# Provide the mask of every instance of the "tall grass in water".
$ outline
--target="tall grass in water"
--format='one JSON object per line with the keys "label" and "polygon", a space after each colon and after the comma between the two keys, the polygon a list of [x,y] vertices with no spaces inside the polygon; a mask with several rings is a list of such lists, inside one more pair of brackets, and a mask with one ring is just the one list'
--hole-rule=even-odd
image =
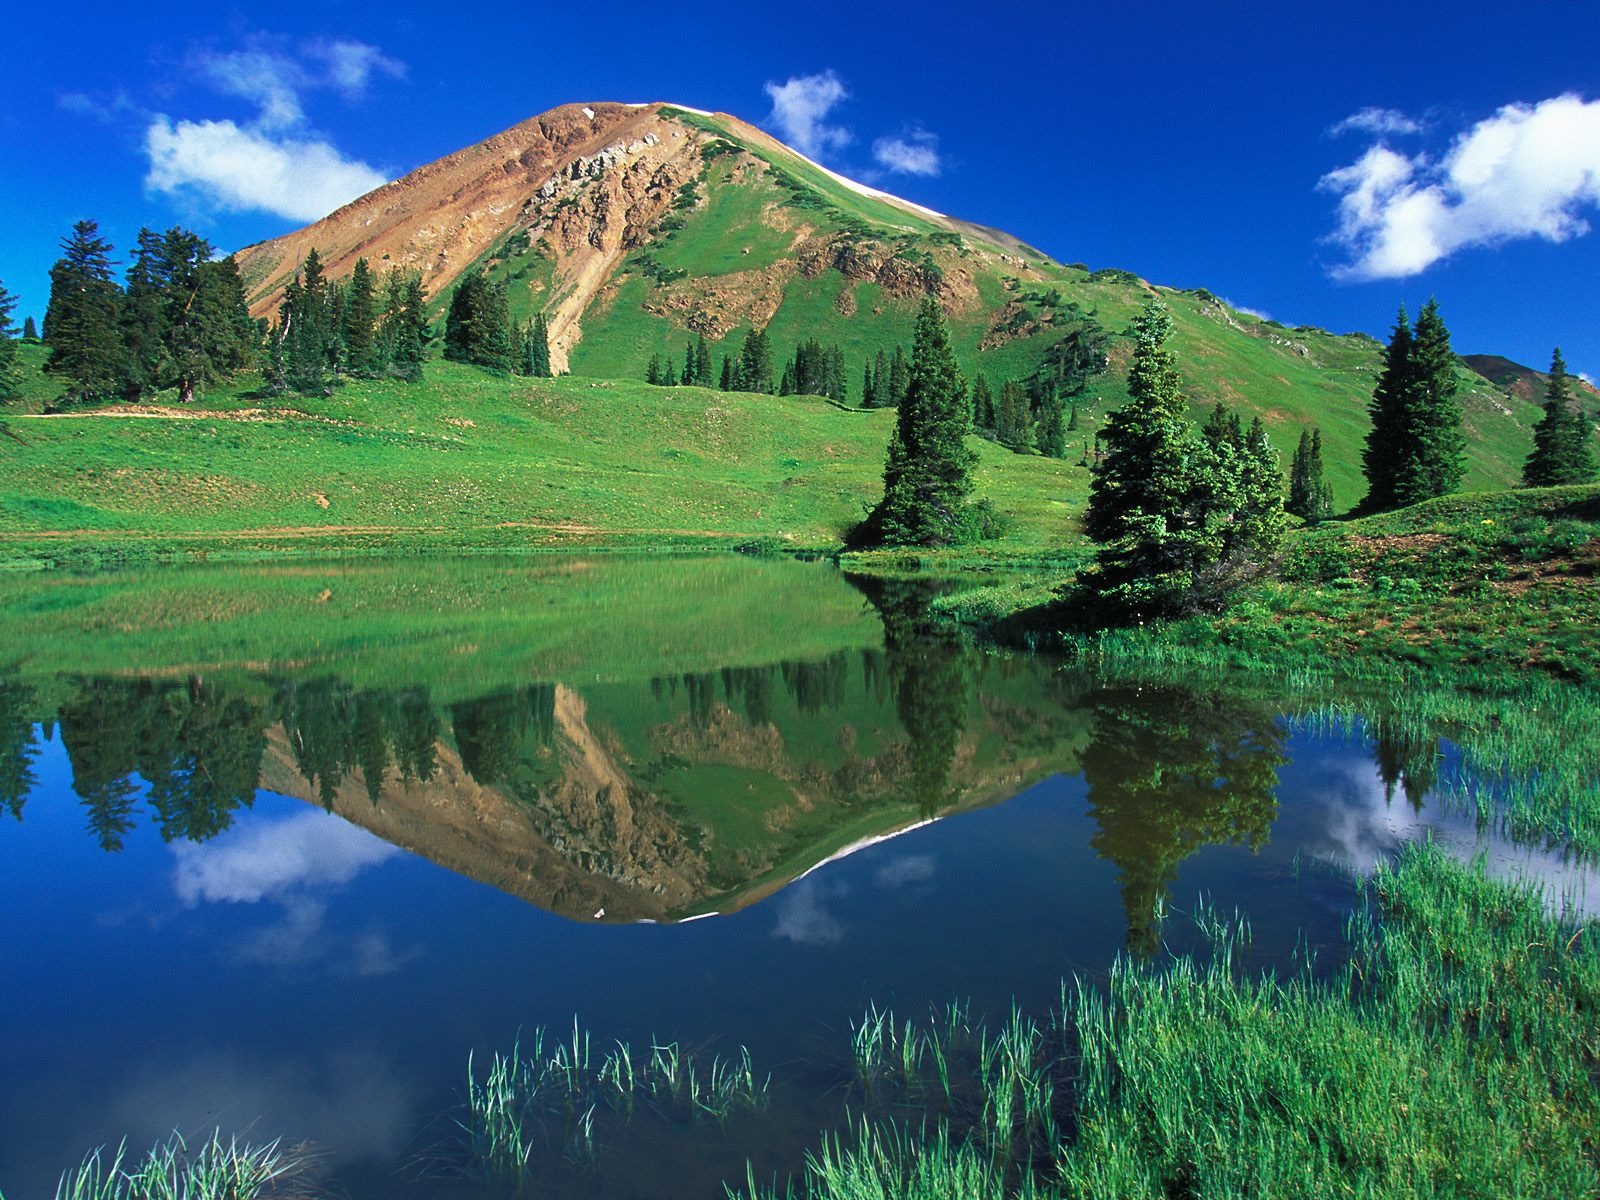
{"label": "tall grass in water", "polygon": [[[861,1027],[885,1031],[874,1052],[876,1097],[847,1139],[830,1139],[807,1162],[803,1183],[808,1200],[917,1200],[933,1196],[1069,1200],[1345,1196],[1392,1200],[1420,1197],[1576,1197],[1600,1194],[1600,922],[1573,924],[1554,917],[1537,888],[1497,881],[1425,844],[1376,872],[1348,929],[1349,962],[1329,978],[1244,976],[1233,951],[1249,938],[1249,924],[1202,911],[1197,923],[1212,945],[1202,964],[1186,956],[1157,967],[1122,960],[1105,988],[1070,986],[1052,1023],[1037,1027],[1016,1012],[996,1034],[978,1033],[980,1089],[960,1081],[948,1116],[896,1092],[897,1114],[884,1111],[900,1025],[871,1011]],[[1024,1135],[1028,1105],[1057,1120],[1045,1139]],[[1062,1084],[1053,1094],[1026,1090],[1034,1079]],[[776,1200],[750,1183],[747,1197]],[[982,1109],[962,1116],[962,1098]]]}
{"label": "tall grass in water", "polygon": [[689,1125],[724,1122],[737,1113],[762,1110],[768,1102],[770,1076],[758,1080],[748,1050],[741,1047],[734,1057],[713,1056],[708,1063],[674,1043],[652,1043],[647,1057],[620,1040],[605,1054],[595,1053],[590,1035],[575,1022],[570,1036],[548,1045],[544,1029],[534,1029],[526,1052],[521,1041],[507,1054],[495,1053],[481,1079],[474,1062],[469,1058],[466,1109],[458,1120],[472,1174],[523,1189],[533,1181],[539,1155],[555,1146],[571,1162],[593,1162],[602,1150],[601,1133],[610,1126],[627,1122],[641,1109],[661,1119]]}
{"label": "tall grass in water", "polygon": [[64,1173],[57,1187],[56,1200],[253,1200],[299,1194],[293,1184],[305,1171],[306,1161],[273,1142],[263,1146],[244,1145],[233,1139],[224,1142],[217,1130],[208,1139],[192,1149],[178,1132],[156,1146],[143,1159],[128,1163],[123,1145],[108,1160],[103,1149],[92,1150],[77,1167]]}

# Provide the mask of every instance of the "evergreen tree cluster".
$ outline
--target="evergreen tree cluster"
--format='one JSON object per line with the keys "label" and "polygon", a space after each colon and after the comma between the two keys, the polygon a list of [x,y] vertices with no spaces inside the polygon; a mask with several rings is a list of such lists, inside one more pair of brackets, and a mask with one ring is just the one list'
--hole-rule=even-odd
{"label": "evergreen tree cluster", "polygon": [[[647,366],[645,381],[649,384],[659,386],[689,386],[712,388],[718,386],[713,374],[710,348],[703,334],[686,343],[682,371],[675,371],[670,355],[653,354]],[[723,364],[724,383],[721,390],[730,390],[725,381],[729,370],[728,361],[725,357]]]}
{"label": "evergreen tree cluster", "polygon": [[847,395],[843,352],[836,343],[825,348],[816,338],[811,338],[800,344],[784,369],[780,379],[779,395],[819,395],[828,397],[840,403],[846,403]]}
{"label": "evergreen tree cluster", "polygon": [[897,344],[892,355],[886,355],[882,349],[878,350],[874,359],[869,359],[863,371],[862,408],[898,407],[904,401],[910,378],[909,363],[901,346]]}
{"label": "evergreen tree cluster", "polygon": [[418,381],[431,337],[426,298],[419,273],[392,269],[380,285],[364,258],[357,261],[350,277],[341,282],[328,278],[319,252],[312,248],[285,290],[276,322],[268,333],[265,375],[269,392],[327,396],[343,377],[368,379],[390,377]]}
{"label": "evergreen tree cluster", "polygon": [[443,352],[445,359],[472,364],[491,370],[533,377],[551,377],[548,322],[542,311],[526,324],[518,325],[511,318],[508,287],[504,281],[493,280],[480,269],[466,271],[456,284],[446,316]]}
{"label": "evergreen tree cluster", "polygon": [[1059,388],[1047,375],[1037,375],[1025,382],[1010,380],[1003,382],[997,399],[987,380],[980,375],[973,386],[971,399],[975,432],[1019,452],[1034,449],[1046,457],[1063,458],[1067,452],[1067,433],[1077,429],[1077,408],[1073,407],[1069,416]]}
{"label": "evergreen tree cluster", "polygon": [[1548,378],[1543,416],[1534,430],[1534,448],[1524,467],[1523,480],[1526,487],[1542,487],[1587,483],[1595,479],[1597,467],[1593,446],[1593,425],[1575,394],[1559,348],[1554,351]]}
{"label": "evergreen tree cluster", "polygon": [[12,318],[17,301],[0,282],[0,403],[14,397],[18,385],[17,346]]}
{"label": "evergreen tree cluster", "polygon": [[242,281],[233,257],[217,259],[210,242],[179,226],[160,233],[141,229],[124,288],[113,275],[112,245],[101,236],[95,221],[79,221],[62,244],[62,256],[51,269],[51,289],[42,338],[51,351],[45,369],[67,382],[63,400],[69,404],[121,399],[135,402],[161,390],[176,389],[180,402],[191,402],[203,389],[225,379],[254,361],[260,334],[247,312]]}
{"label": "evergreen tree cluster", "polygon": [[1332,489],[1323,479],[1322,444],[1320,427],[1309,431],[1303,430],[1291,464],[1288,498],[1285,507],[1287,512],[1314,524],[1330,518],[1333,510]]}
{"label": "evergreen tree cluster", "polygon": [[1134,323],[1136,343],[1129,378],[1130,402],[1110,415],[1103,437],[1105,449],[1093,468],[1085,530],[1098,547],[1095,568],[1084,577],[1092,596],[1123,617],[1215,610],[1235,588],[1260,575],[1271,564],[1284,530],[1281,474],[1259,418],[1245,431],[1236,415],[1219,408],[1199,433],[1190,426],[1175,357],[1166,344],[1173,325],[1165,306],[1151,301]]}
{"label": "evergreen tree cluster", "polygon": [[1369,489],[1363,508],[1374,512],[1403,507],[1453,492],[1463,479],[1465,442],[1456,395],[1455,356],[1436,301],[1430,300],[1419,314],[1414,330],[1401,308],[1369,408],[1372,424],[1362,458]]}

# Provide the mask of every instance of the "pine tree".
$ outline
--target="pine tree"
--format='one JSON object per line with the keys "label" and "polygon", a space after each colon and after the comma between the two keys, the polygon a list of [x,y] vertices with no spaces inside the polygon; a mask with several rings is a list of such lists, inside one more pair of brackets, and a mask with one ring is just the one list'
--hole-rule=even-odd
{"label": "pine tree", "polygon": [[1090,502],[1085,517],[1085,531],[1098,546],[1095,569],[1085,577],[1085,583],[1106,602],[1127,615],[1175,611],[1188,596],[1203,551],[1192,511],[1197,461],[1205,440],[1196,438],[1185,422],[1185,403],[1174,356],[1166,344],[1173,325],[1165,307],[1152,300],[1134,322],[1136,343],[1128,380],[1129,403],[1111,413],[1099,440],[1104,448],[1092,469]]}
{"label": "pine tree", "polygon": [[905,357],[902,347],[897,344],[889,364],[889,391],[888,404],[893,407],[897,407],[904,402],[910,384],[910,366]]}
{"label": "pine tree", "polygon": [[281,350],[287,387],[305,396],[329,395],[333,387],[336,358],[337,327],[334,323],[332,296],[333,289],[326,280],[319,252],[314,247],[308,253],[300,271],[290,282],[281,301],[277,336],[282,342]]}
{"label": "pine tree", "polygon": [[1431,299],[1419,314],[1413,335],[1415,437],[1418,445],[1418,475],[1413,487],[1399,489],[1400,503],[1408,504],[1449,494],[1458,488],[1465,473],[1464,457],[1465,445],[1461,414],[1457,401],[1456,357],[1450,345],[1450,336],[1440,316],[1436,300]]}
{"label": "pine tree", "polygon": [[481,270],[470,270],[458,280],[447,312],[443,357],[500,372],[509,370],[512,363],[511,329],[508,292],[503,283],[491,280]]}
{"label": "pine tree", "polygon": [[22,339],[26,342],[39,342],[39,335],[37,325],[32,315],[25,317],[22,332]]}
{"label": "pine tree", "polygon": [[679,380],[680,386],[694,386],[696,381],[696,363],[694,342],[690,341],[686,343],[684,363]]}
{"label": "pine tree", "polygon": [[999,398],[994,410],[994,427],[996,440],[1014,449],[1025,448],[1028,440],[1029,413],[1025,391],[1018,382],[1007,380],[1002,386]]}
{"label": "pine tree", "polygon": [[709,346],[703,334],[697,336],[694,359],[694,385],[708,390],[716,386],[712,365],[712,358]]}
{"label": "pine tree", "polygon": [[868,358],[864,366],[862,388],[862,400],[861,407],[870,409],[877,406],[875,381],[874,381],[872,360]]}
{"label": "pine tree", "polygon": [[541,311],[535,315],[530,333],[530,346],[531,374],[536,377],[547,378],[553,376],[550,358],[548,322],[544,313]]}
{"label": "pine tree", "polygon": [[1544,414],[1534,431],[1534,448],[1523,470],[1523,485],[1530,487],[1545,487],[1592,482],[1596,474],[1591,425],[1573,391],[1560,350],[1558,347],[1553,354],[1547,382]]}
{"label": "pine tree", "polygon": [[1041,455],[1058,459],[1066,457],[1067,431],[1062,402],[1053,391],[1046,400],[1037,424],[1035,435],[1036,447]]}
{"label": "pine tree", "polygon": [[974,382],[972,392],[972,405],[974,425],[977,430],[992,435],[996,428],[996,413],[993,393],[985,375],[979,374]]}
{"label": "pine tree", "polygon": [[17,351],[12,316],[17,302],[0,281],[0,403],[8,400],[15,395],[18,384]]}
{"label": "pine tree", "polygon": [[111,245],[99,236],[97,223],[86,220],[75,223],[72,234],[62,242],[63,257],[51,268],[51,292],[44,323],[44,341],[52,352],[44,370],[67,379],[67,399],[78,402],[112,398],[122,381],[124,357],[120,326],[122,291],[112,279]]}
{"label": "pine tree", "polygon": [[1368,485],[1368,493],[1362,508],[1381,512],[1399,506],[1399,479],[1411,470],[1411,456],[1406,452],[1409,435],[1407,408],[1412,388],[1412,333],[1406,310],[1401,306],[1386,352],[1384,365],[1368,406],[1372,424],[1363,453],[1363,466]]}
{"label": "pine tree", "polygon": [[1071,406],[1066,428],[1069,433],[1078,431],[1080,425],[1079,410],[1077,404],[1075,403]]}
{"label": "pine tree", "polygon": [[346,287],[344,308],[342,316],[342,337],[345,363],[349,374],[359,378],[375,378],[381,371],[377,341],[378,324],[380,316],[376,284],[366,259],[358,258]]}
{"label": "pine tree", "polygon": [[738,389],[747,392],[769,394],[775,391],[770,345],[765,329],[753,329],[746,334],[741,352],[738,373]]}
{"label": "pine tree", "polygon": [[956,361],[942,313],[935,298],[927,296],[919,311],[905,397],[901,403],[885,464],[885,496],[864,525],[860,539],[894,545],[949,545],[970,537],[972,521],[965,503],[973,488],[972,471],[976,458],[965,442],[971,431],[971,412],[964,381]]}
{"label": "pine tree", "polygon": [[1458,487],[1464,472],[1464,437],[1456,400],[1455,357],[1435,300],[1429,300],[1412,329],[1402,307],[1369,408],[1373,423],[1363,457],[1369,491],[1363,507],[1369,510],[1394,509],[1446,494]]}
{"label": "pine tree", "polygon": [[379,325],[377,357],[382,371],[408,382],[420,381],[432,330],[427,315],[426,296],[419,272],[403,272],[397,268],[390,271],[386,279],[384,311]]}
{"label": "pine tree", "polygon": [[1303,431],[1292,461],[1288,500],[1285,506],[1287,512],[1303,518],[1309,523],[1317,523],[1331,516],[1331,487],[1323,479],[1320,427],[1309,431]]}
{"label": "pine tree", "polygon": [[724,392],[737,391],[734,375],[735,364],[728,355],[722,356],[719,389]]}

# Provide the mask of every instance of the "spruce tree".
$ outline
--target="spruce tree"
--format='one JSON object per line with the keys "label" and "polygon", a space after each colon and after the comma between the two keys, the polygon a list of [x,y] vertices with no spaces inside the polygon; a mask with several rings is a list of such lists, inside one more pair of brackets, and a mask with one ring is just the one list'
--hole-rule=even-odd
{"label": "spruce tree", "polygon": [[865,364],[863,374],[861,407],[870,409],[877,406],[875,381],[874,381],[872,361],[869,356]]}
{"label": "spruce tree", "polygon": [[536,377],[547,378],[553,376],[550,358],[548,322],[544,313],[541,311],[535,315],[530,333],[530,346],[531,374]]}
{"label": "spruce tree", "polygon": [[281,301],[277,335],[280,340],[287,388],[304,395],[320,396],[329,394],[333,388],[338,329],[334,322],[331,285],[326,279],[319,252],[314,248],[308,252],[301,269],[290,282]]}
{"label": "spruce tree", "polygon": [[905,357],[902,347],[897,344],[889,364],[889,389],[888,404],[896,408],[904,401],[909,387],[910,377],[910,366]]}
{"label": "spruce tree", "polygon": [[719,386],[720,391],[727,392],[736,390],[734,375],[734,363],[728,355],[722,356]]}
{"label": "spruce tree", "polygon": [[26,342],[39,342],[39,335],[37,325],[32,315],[25,317],[22,332],[22,339]]}
{"label": "spruce tree", "polygon": [[52,352],[44,370],[67,379],[66,399],[78,402],[108,399],[115,395],[123,378],[124,354],[120,327],[122,292],[112,278],[111,245],[100,237],[96,222],[86,220],[75,223],[72,234],[62,242],[63,257],[51,268],[51,292],[44,323],[44,341]]}
{"label": "spruce tree", "polygon": [[410,382],[420,381],[431,333],[425,293],[419,272],[402,272],[399,268],[389,271],[385,288],[385,303],[378,334],[378,356],[382,370],[395,377]]}
{"label": "spruce tree", "polygon": [[996,427],[996,413],[993,393],[985,375],[979,374],[974,382],[972,392],[972,405],[974,426],[978,430],[987,434],[994,434]]}
{"label": "spruce tree", "polygon": [[508,293],[504,283],[491,280],[480,270],[470,270],[458,280],[447,312],[444,343],[444,358],[500,372],[508,371],[512,364],[511,330]]}
{"label": "spruce tree", "polygon": [[1096,445],[1103,447],[1091,471],[1091,496],[1084,523],[1086,533],[1098,546],[1095,569],[1084,578],[1088,588],[1124,615],[1173,612],[1188,598],[1201,552],[1192,510],[1197,459],[1206,443],[1194,435],[1185,421],[1185,402],[1174,356],[1166,344],[1173,325],[1164,305],[1151,301],[1134,321],[1135,347],[1128,379],[1129,403],[1111,413]]}
{"label": "spruce tree", "polygon": [[703,334],[699,334],[697,338],[694,357],[694,386],[710,389],[716,386],[716,380],[713,374],[712,358],[709,346]]}
{"label": "spruce tree", "polygon": [[685,347],[684,363],[679,380],[680,386],[694,386],[696,382],[696,363],[694,343],[690,340]]}
{"label": "spruce tree", "polygon": [[1534,431],[1534,448],[1523,470],[1523,485],[1530,487],[1545,487],[1592,482],[1596,474],[1596,462],[1592,447],[1592,430],[1591,425],[1573,391],[1560,350],[1558,347],[1553,354],[1547,382],[1544,414]]}
{"label": "spruce tree", "polygon": [[1053,392],[1046,400],[1035,431],[1036,447],[1040,454],[1052,458],[1064,458],[1066,454],[1067,431],[1062,402]]}
{"label": "spruce tree", "polygon": [[1457,396],[1456,358],[1436,300],[1431,299],[1418,315],[1413,335],[1414,433],[1417,444],[1417,474],[1411,486],[1398,489],[1399,503],[1408,504],[1449,494],[1458,488],[1465,473],[1465,440]]}
{"label": "spruce tree", "polygon": [[741,352],[738,373],[738,389],[742,391],[769,394],[775,391],[770,345],[765,329],[752,328],[746,335]]}
{"label": "spruce tree", "polygon": [[1008,380],[1002,386],[999,398],[994,410],[994,428],[996,440],[1013,449],[1025,448],[1028,440],[1029,413],[1026,394],[1021,384]]}
{"label": "spruce tree", "polygon": [[0,281],[0,403],[14,397],[18,386],[17,349],[12,316],[17,302]]}
{"label": "spruce tree", "polygon": [[380,314],[376,284],[366,258],[358,258],[346,287],[344,310],[342,316],[342,337],[346,367],[349,374],[359,378],[375,378],[381,369],[377,344],[378,323]]}
{"label": "spruce tree", "polygon": [[864,539],[892,545],[948,546],[971,535],[971,518],[965,505],[973,487],[972,470],[977,458],[965,444],[971,429],[971,408],[938,301],[927,295],[919,311],[905,397],[902,402],[886,459],[884,497],[863,528]]}
{"label": "spruce tree", "polygon": [[1314,434],[1303,430],[1292,460],[1288,499],[1285,507],[1288,512],[1312,523],[1322,519],[1321,506],[1323,487],[1320,447],[1320,429]]}
{"label": "spruce tree", "polygon": [[1373,512],[1399,507],[1400,479],[1414,472],[1414,456],[1407,450],[1410,439],[1408,404],[1412,390],[1412,332],[1404,306],[1399,311],[1385,356],[1384,364],[1368,407],[1372,424],[1363,453],[1363,466],[1369,490],[1362,507]]}

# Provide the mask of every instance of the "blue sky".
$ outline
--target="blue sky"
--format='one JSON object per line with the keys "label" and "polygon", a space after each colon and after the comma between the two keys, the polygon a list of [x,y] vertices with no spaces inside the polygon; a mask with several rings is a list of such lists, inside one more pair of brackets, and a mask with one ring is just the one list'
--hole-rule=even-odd
{"label": "blue sky", "polygon": [[93,217],[120,248],[144,225],[190,224],[227,249],[287,231],[356,193],[565,101],[665,99],[758,122],[835,168],[937,209],[1012,232],[1063,261],[1130,268],[1161,284],[1205,288],[1283,321],[1386,335],[1396,307],[1438,297],[1459,352],[1498,352],[1542,368],[1559,342],[1571,368],[1600,377],[1600,136],[1600,5],[1588,0],[1500,3],[1018,3],[950,6],[819,2],[771,9],[745,2],[479,5],[462,13],[365,2],[237,6],[156,0],[140,5],[24,5],[10,13],[0,83],[0,279],[24,300],[17,316],[42,313],[57,242],[76,218]]}

